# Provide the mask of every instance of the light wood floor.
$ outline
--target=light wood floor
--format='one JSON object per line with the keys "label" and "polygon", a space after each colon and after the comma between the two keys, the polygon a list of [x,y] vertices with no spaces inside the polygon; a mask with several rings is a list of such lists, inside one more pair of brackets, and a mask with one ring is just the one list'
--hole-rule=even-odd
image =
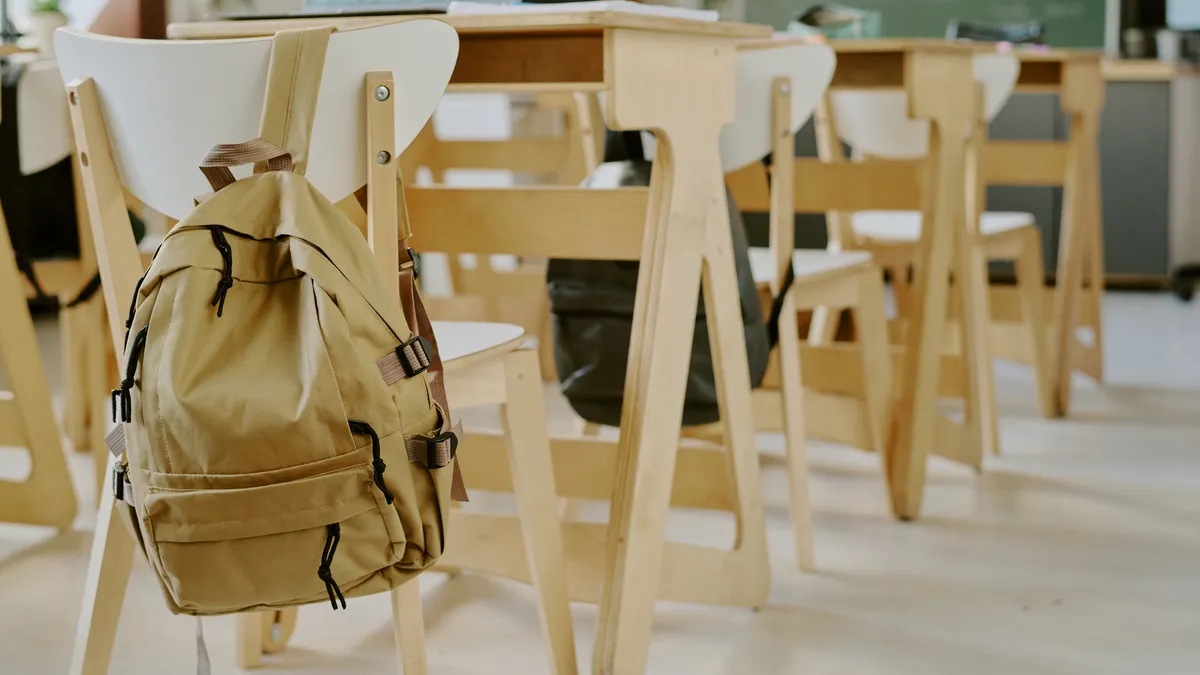
{"label": "light wood floor", "polygon": [[[774,579],[769,605],[757,612],[660,603],[649,669],[655,675],[1180,675],[1200,673],[1200,303],[1185,307],[1167,296],[1111,294],[1106,299],[1110,384],[1103,389],[1081,381],[1071,419],[1051,423],[1037,418],[1031,380],[1021,368],[998,366],[1004,457],[990,458],[982,476],[942,462],[933,466],[923,520],[907,525],[890,520],[875,458],[836,446],[813,444],[811,451],[819,575],[805,575],[793,569],[783,465],[769,456],[764,462]],[[67,670],[94,515],[86,512],[68,535],[0,524],[0,674],[51,675]],[[524,586],[478,576],[428,576],[423,582],[432,671],[438,675],[546,674],[531,594]],[[263,672],[394,674],[387,597],[353,599],[346,613],[318,605],[303,612],[291,648]],[[146,565],[137,564],[111,672],[127,675],[177,674],[194,669],[193,622],[167,614]],[[732,522],[718,514],[684,513],[671,519],[673,538],[724,543],[732,537]],[[234,673],[231,619],[205,620],[215,673]],[[577,604],[575,614],[581,665],[589,663],[596,608]],[[21,459],[0,450],[0,475],[22,470]],[[76,456],[72,464],[79,485],[90,485],[88,461]],[[54,324],[40,325],[47,356],[56,356]],[[764,436],[760,442],[778,458],[779,439]],[[567,423],[561,401],[555,401],[555,425]]]}

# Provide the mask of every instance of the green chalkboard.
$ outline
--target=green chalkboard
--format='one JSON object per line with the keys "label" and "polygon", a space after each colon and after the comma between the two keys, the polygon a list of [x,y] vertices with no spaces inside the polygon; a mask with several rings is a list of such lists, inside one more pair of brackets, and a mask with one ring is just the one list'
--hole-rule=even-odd
{"label": "green chalkboard", "polygon": [[[1037,21],[1047,24],[1047,41],[1055,47],[1104,48],[1106,0],[836,0],[841,4],[863,9],[878,10],[882,15],[883,35],[889,37],[944,37],[948,22],[955,19],[991,24]],[[795,15],[814,4],[817,0],[748,0],[747,5],[747,21],[770,24],[782,30]]]}

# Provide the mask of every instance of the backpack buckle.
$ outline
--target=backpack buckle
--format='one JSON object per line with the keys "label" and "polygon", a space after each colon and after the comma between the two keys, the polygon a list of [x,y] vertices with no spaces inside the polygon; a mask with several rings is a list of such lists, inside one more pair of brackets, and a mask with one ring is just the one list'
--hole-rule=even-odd
{"label": "backpack buckle", "polygon": [[113,466],[112,481],[112,488],[115,499],[124,501],[124,476],[125,472],[123,467],[118,464]]}
{"label": "backpack buckle", "polygon": [[117,462],[113,467],[113,479],[112,488],[114,497],[119,501],[122,501],[134,507],[134,501],[132,487],[128,478],[128,473],[126,465]]}
{"label": "backpack buckle", "polygon": [[401,263],[399,268],[403,269],[406,265],[410,265],[412,268],[413,279],[418,279],[421,271],[421,263],[418,254],[410,247],[405,249],[409,257],[409,260]]}
{"label": "backpack buckle", "polygon": [[408,342],[396,348],[395,352],[402,368],[408,378],[412,378],[426,371],[431,366],[431,357],[433,353],[432,345],[428,339],[418,335]]}
{"label": "backpack buckle", "polygon": [[446,431],[426,439],[427,469],[440,469],[450,464],[455,457],[459,441],[457,435],[452,431]]}

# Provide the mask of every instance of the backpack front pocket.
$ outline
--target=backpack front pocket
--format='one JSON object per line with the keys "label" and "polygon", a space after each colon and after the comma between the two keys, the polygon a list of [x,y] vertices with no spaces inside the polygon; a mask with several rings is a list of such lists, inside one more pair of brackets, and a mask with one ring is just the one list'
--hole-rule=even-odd
{"label": "backpack front pocket", "polygon": [[244,489],[178,491],[151,488],[143,503],[143,526],[153,559],[177,608],[188,613],[214,614],[242,611],[259,607],[279,607],[328,600],[342,607],[343,595],[381,570],[397,564],[404,549],[404,535],[394,508],[386,505],[375,486],[370,465],[360,465],[348,469],[285,483]]}

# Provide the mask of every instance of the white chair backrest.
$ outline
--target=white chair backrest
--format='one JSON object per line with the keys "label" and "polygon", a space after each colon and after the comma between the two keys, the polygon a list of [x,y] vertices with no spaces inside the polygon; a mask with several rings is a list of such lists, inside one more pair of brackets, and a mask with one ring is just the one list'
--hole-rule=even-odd
{"label": "white chair backrest", "polygon": [[[56,36],[56,50],[64,84],[82,78],[93,78],[101,98],[118,169],[125,188],[154,209],[178,220],[193,208],[193,197],[211,190],[197,166],[212,145],[245,141],[258,135],[271,43],[270,38],[222,41],[162,41],[119,39],[61,29]],[[333,34],[330,39],[316,111],[307,171],[308,178],[330,201],[339,201],[367,183],[364,76],[370,71],[390,71],[395,79],[396,153],[403,151],[429,119],[447,86],[457,58],[458,42],[456,31],[441,21],[419,20]]]}
{"label": "white chair backrest", "polygon": [[17,85],[17,113],[16,117],[17,131],[21,174],[28,175],[44,170],[69,156],[72,146],[68,109],[58,68],[51,61],[40,61],[27,64]]}
{"label": "white chair backrest", "polygon": [[836,62],[833,49],[825,45],[792,44],[787,46],[739,51],[737,67],[737,111],[734,122],[722,128],[720,146],[723,169],[728,173],[760,160],[770,152],[772,145],[771,131],[773,100],[771,84],[778,77],[790,78],[791,94],[791,131],[796,131],[809,119],[831,82]]}
{"label": "white chair backrest", "polygon": [[[929,124],[925,121],[908,118],[906,95],[898,91],[836,91],[830,96],[836,126],[841,137],[854,148],[872,156],[891,159],[909,159],[923,157],[928,153],[929,139]],[[974,74],[976,81],[984,85],[985,113],[989,121],[995,117],[1007,102],[1013,92],[1020,69],[1019,59],[1011,53],[985,53],[974,56]]]}

